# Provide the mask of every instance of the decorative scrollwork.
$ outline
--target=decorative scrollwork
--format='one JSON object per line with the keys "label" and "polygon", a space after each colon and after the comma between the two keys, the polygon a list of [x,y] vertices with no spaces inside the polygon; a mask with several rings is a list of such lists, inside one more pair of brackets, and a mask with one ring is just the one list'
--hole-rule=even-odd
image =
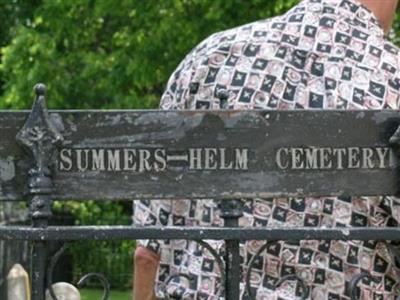
{"label": "decorative scrollwork", "polygon": [[110,290],[110,285],[107,279],[103,274],[99,273],[89,273],[85,275],[78,281],[77,285],[80,289],[89,278],[97,278],[101,283],[103,287],[103,292],[102,299],[100,300],[107,300],[109,296]]}
{"label": "decorative scrollwork", "polygon": [[64,243],[60,249],[53,255],[48,266],[47,273],[47,285],[49,292],[50,295],[53,300],[59,300],[55,294],[55,293],[52,286],[53,278],[53,273],[54,269],[60,258],[65,252],[69,246],[69,245],[70,244]]}
{"label": "decorative scrollwork", "polygon": [[257,258],[266,248],[272,244],[267,242],[262,246],[260,248],[256,253],[251,259],[248,265],[247,274],[246,272],[245,281],[245,289],[248,295],[251,299],[255,299],[255,296],[251,289],[250,279],[251,277],[251,273],[255,262]]}
{"label": "decorative scrollwork", "polygon": [[[215,259],[219,268],[221,281],[222,283],[216,295],[216,298],[219,299],[223,296],[224,292],[224,285],[226,277],[225,270],[225,266],[224,262],[221,258],[221,257],[218,253],[211,245],[204,241],[200,240],[195,240],[196,244],[197,243],[201,246],[209,251],[210,253]],[[177,299],[175,298],[170,298],[175,296],[170,294],[167,290],[167,288],[170,282],[176,278],[182,277],[190,281],[193,280],[193,279],[190,274],[182,273],[177,273],[179,274],[174,274],[169,276],[165,281],[163,288],[164,299],[168,300],[173,299]]]}
{"label": "decorative scrollwork", "polygon": [[[60,258],[65,252],[69,248],[69,244],[65,243],[54,255],[51,259],[47,271],[47,284],[50,296],[54,300],[59,300],[55,294],[52,285],[53,280],[52,276],[54,269]],[[82,288],[86,281],[91,278],[97,278],[101,283],[103,287],[103,294],[101,300],[106,300],[109,298],[110,290],[110,285],[107,279],[103,274],[99,273],[89,273],[80,278],[77,284],[77,288]]]}
{"label": "decorative scrollwork", "polygon": [[[279,243],[276,241],[272,242],[267,242],[262,246],[260,248],[254,255],[249,262],[247,272],[245,278],[245,288],[246,292],[250,298],[251,299],[256,299],[256,297],[251,289],[251,285],[250,281],[251,277],[251,273],[257,258],[260,256],[262,252],[270,246]],[[284,283],[282,282],[289,281],[297,281],[300,283],[301,287],[302,294],[301,295],[301,299],[304,300],[308,297],[309,291],[309,289],[305,283],[304,280],[299,277],[295,274],[290,274],[281,278],[276,282],[275,287],[276,288],[277,288]]]}
{"label": "decorative scrollwork", "polygon": [[208,250],[213,257],[215,258],[220,270],[221,278],[222,285],[221,286],[216,296],[218,300],[223,294],[224,292],[224,285],[226,278],[225,270],[225,266],[224,262],[221,258],[220,256],[215,249],[214,249],[207,243],[201,240],[197,240],[196,242]]}
{"label": "decorative scrollwork", "polygon": [[358,300],[359,298],[359,291],[357,286],[360,281],[366,278],[370,279],[372,283],[375,280],[370,274],[363,272],[362,273],[355,275],[351,280],[349,284],[349,292],[351,299],[352,300]]}
{"label": "decorative scrollwork", "polygon": [[33,170],[41,174],[48,175],[49,159],[51,156],[55,145],[59,145],[63,141],[63,137],[51,120],[48,113],[45,99],[46,87],[44,84],[37,84],[34,88],[36,95],[36,99],[33,105],[32,110],[27,120],[22,128],[18,133],[16,139],[33,155],[35,164]]}
{"label": "decorative scrollwork", "polygon": [[63,137],[51,120],[48,113],[45,99],[46,87],[42,84],[37,84],[34,89],[36,93],[36,99],[33,105],[32,110],[24,125],[15,138],[33,158],[33,166],[30,168],[27,188],[28,188],[27,194],[31,196],[30,207],[30,212],[33,219],[45,219],[51,217],[51,198],[49,197],[53,190],[53,185],[51,177],[50,166],[53,160],[53,154],[56,147],[63,141]]}

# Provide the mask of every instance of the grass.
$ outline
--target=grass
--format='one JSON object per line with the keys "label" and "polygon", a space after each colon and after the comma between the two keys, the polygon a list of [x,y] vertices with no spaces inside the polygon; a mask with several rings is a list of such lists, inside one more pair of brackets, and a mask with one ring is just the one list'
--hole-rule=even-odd
{"label": "grass", "polygon": [[[98,289],[82,289],[80,290],[81,296],[81,300],[100,300],[102,296],[103,292],[102,290]],[[110,292],[110,296],[108,300],[132,300],[132,293],[130,290],[126,291],[111,290]]]}

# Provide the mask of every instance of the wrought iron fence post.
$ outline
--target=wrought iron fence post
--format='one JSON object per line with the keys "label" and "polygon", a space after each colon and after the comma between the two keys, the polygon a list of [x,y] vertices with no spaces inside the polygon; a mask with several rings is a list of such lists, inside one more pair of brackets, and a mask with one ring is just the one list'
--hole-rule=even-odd
{"label": "wrought iron fence post", "polygon": [[[234,300],[238,300],[240,296],[240,283],[241,279],[240,258],[240,241],[232,239],[230,240],[225,240],[226,249],[225,258],[224,256],[225,264],[225,271],[226,275],[225,280],[225,299]],[[238,199],[233,200],[222,200],[220,204],[221,212],[221,216],[224,220],[224,227],[239,227],[239,219],[243,214],[243,201]]]}
{"label": "wrought iron fence post", "polygon": [[[45,101],[45,96],[46,88],[42,83],[35,86],[36,99],[31,112],[26,122],[23,127],[18,133],[16,139],[23,145],[25,149],[31,157],[32,163],[29,173],[26,194],[28,199],[30,216],[32,222],[32,226],[36,228],[47,228],[48,222],[52,215],[51,209],[52,201],[53,183],[51,175],[51,168],[55,146],[63,140],[62,136],[51,122],[47,109]],[[32,249],[31,259],[32,264],[30,272],[31,272],[32,300],[43,300],[45,296],[45,279],[47,259],[47,242],[43,241],[33,242]]]}

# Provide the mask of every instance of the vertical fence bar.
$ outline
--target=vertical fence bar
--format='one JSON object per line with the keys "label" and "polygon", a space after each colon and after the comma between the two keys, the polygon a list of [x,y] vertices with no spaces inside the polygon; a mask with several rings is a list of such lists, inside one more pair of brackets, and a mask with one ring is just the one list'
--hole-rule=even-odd
{"label": "vertical fence bar", "polygon": [[[30,114],[23,127],[18,133],[16,137],[17,141],[21,144],[28,153],[31,159],[32,164],[28,174],[26,194],[28,198],[30,215],[32,222],[32,226],[36,228],[46,228],[52,215],[51,208],[52,203],[53,183],[51,175],[51,167],[54,162],[53,153],[56,147],[63,139],[62,135],[58,131],[52,122],[47,111],[45,96],[46,88],[42,83],[35,86],[36,99]],[[45,241],[33,242],[31,257],[31,274],[32,300],[43,300],[45,296],[45,281],[47,258],[47,244]]]}
{"label": "vertical fence bar", "polygon": [[[225,299],[234,300],[238,300],[240,296],[240,283],[241,279],[240,256],[240,241],[234,239],[232,240],[225,240],[226,249],[225,260],[225,270],[226,274],[225,291]],[[221,216],[224,220],[224,227],[239,227],[239,219],[243,214],[243,201],[236,199],[234,200],[222,200],[220,204],[221,212]]]}
{"label": "vertical fence bar", "polygon": [[[45,280],[47,260],[47,242],[43,242],[33,242],[32,246],[31,261],[31,288],[32,286],[31,299],[34,300],[44,300],[46,286],[45,285]],[[47,227],[50,215],[46,216],[43,215],[43,208],[37,206],[35,203],[45,203],[45,206],[51,208],[51,198],[43,195],[39,196],[35,195],[30,202],[31,210],[32,226],[36,228],[43,228]],[[38,219],[38,213],[42,214]]]}
{"label": "vertical fence bar", "polygon": [[38,242],[33,244],[32,250],[31,283],[32,288],[31,295],[31,300],[43,300],[45,296],[45,281],[47,254],[47,244],[43,242]]}

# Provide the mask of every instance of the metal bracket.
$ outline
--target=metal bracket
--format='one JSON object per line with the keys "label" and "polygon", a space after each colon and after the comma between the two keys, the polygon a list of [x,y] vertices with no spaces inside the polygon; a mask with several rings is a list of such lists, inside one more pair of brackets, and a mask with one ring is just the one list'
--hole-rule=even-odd
{"label": "metal bracket", "polygon": [[229,200],[220,200],[219,204],[220,210],[220,216],[224,219],[237,219],[243,216],[243,208],[244,204],[243,200],[239,199],[233,199]]}
{"label": "metal bracket", "polygon": [[[400,157],[400,124],[394,133],[390,138],[389,140],[389,144],[392,148],[397,158],[397,161]],[[400,196],[400,189],[398,189],[396,195],[394,196]],[[398,163],[396,163],[397,165],[397,169],[398,167]]]}
{"label": "metal bracket", "polygon": [[[226,252],[224,257],[225,263],[225,272],[226,276],[225,281],[225,298],[235,300],[239,299],[240,289],[239,290],[241,274],[240,263],[240,245],[239,240],[225,240]],[[244,202],[239,199],[232,199],[228,200],[221,200],[219,203],[220,211],[220,215],[224,220],[224,227],[230,228],[239,226],[239,218],[243,216],[243,212]]]}
{"label": "metal bracket", "polygon": [[400,146],[400,125],[395,132],[390,138],[389,140],[389,144],[392,146]]}

